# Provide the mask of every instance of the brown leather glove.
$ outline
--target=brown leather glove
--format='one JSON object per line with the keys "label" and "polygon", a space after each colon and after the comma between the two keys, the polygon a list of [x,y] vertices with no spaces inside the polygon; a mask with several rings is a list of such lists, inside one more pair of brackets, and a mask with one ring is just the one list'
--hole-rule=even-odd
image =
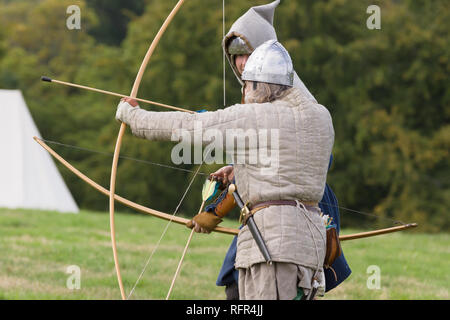
{"label": "brown leather glove", "polygon": [[203,232],[210,233],[216,226],[222,222],[222,219],[214,214],[214,213],[204,211],[199,214],[195,215],[192,220],[186,223],[187,228],[192,228],[194,227],[196,232]]}
{"label": "brown leather glove", "polygon": [[209,233],[219,224],[222,222],[222,218],[237,205],[233,196],[233,195],[228,193],[228,190],[222,191],[227,193],[223,200],[218,204],[215,209],[215,213],[205,211],[197,215],[190,221],[185,224],[189,228],[195,228],[195,232]]}

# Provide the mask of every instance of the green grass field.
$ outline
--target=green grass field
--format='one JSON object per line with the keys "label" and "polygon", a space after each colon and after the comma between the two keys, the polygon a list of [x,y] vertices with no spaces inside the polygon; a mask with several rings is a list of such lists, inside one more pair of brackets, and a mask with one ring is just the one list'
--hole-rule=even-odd
{"label": "green grass field", "polygon": [[[0,209],[0,299],[120,299],[113,261],[109,231],[109,215],[104,213],[83,211],[78,215],[28,210],[16,210]],[[450,277],[450,234],[423,234],[415,232],[408,231],[365,239],[343,242],[342,247],[353,274],[337,288],[321,299],[449,299]],[[173,292],[171,299],[225,299],[224,289],[214,284],[232,236],[213,233],[209,235],[195,234]],[[142,270],[146,261],[157,242],[167,222],[156,218],[134,214],[116,214],[116,229],[120,264],[126,292],[130,291]],[[173,275],[190,230],[172,223],[168,230],[131,299],[165,299]],[[71,274],[66,272],[68,267],[74,265],[79,266],[81,273],[80,289],[69,289],[66,284]],[[368,289],[367,281],[371,274],[367,273],[367,268],[373,264],[380,268],[380,289]],[[237,226],[234,221],[224,221],[225,226]],[[357,230],[344,230],[341,234],[352,233]]]}

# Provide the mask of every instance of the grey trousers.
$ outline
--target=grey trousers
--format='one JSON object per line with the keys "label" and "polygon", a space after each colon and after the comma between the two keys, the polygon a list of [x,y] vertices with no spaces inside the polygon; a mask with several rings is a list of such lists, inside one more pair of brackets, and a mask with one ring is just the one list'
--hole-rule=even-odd
{"label": "grey trousers", "polygon": [[[239,269],[239,300],[292,300],[297,296],[298,288],[302,288],[305,295],[307,295],[311,292],[313,279],[315,272],[313,269],[297,265],[292,263],[275,262],[271,265],[263,263],[256,264],[246,269]],[[323,270],[319,271],[321,277],[320,282],[324,286]]]}

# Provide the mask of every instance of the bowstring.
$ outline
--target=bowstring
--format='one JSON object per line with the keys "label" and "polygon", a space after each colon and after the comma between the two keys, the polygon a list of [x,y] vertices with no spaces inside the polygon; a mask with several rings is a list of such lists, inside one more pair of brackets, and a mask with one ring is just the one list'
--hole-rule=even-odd
{"label": "bowstring", "polygon": [[160,244],[168,229],[179,209],[186,196],[192,185],[199,171],[203,164],[203,162],[201,163],[197,169],[194,175],[191,179],[189,184],[187,188],[182,196],[173,213],[170,220],[167,223],[158,241],[151,253],[147,259],[147,260],[139,276],[131,290],[127,298],[127,301],[130,297],[134,293],[135,289],[142,278],[154,254],[159,247]]}
{"label": "bowstring", "polygon": [[[226,67],[225,62],[226,56],[225,49],[224,51],[222,47],[223,55],[222,59],[223,61],[223,106],[226,107]],[[226,38],[225,37],[225,0],[222,0],[222,39]]]}
{"label": "bowstring", "polygon": [[[178,273],[182,270],[181,269],[181,265],[184,259],[187,248],[191,241],[193,235],[194,229],[194,227],[193,227],[186,244],[185,249],[180,261],[179,262],[179,267],[180,269],[177,268],[177,270],[173,278],[173,280],[166,298],[167,301],[173,289]],[[213,147],[212,145],[207,145],[206,149],[204,154],[209,154]],[[205,159],[206,158],[202,157],[202,161],[197,170],[198,172],[204,163]],[[206,201],[207,200],[203,200],[199,211],[202,210],[203,206]],[[195,178],[195,174],[194,177],[192,178]]]}
{"label": "bowstring", "polygon": [[352,209],[333,204],[320,201],[319,204],[325,205],[331,207],[337,208],[340,209],[353,213],[357,213],[363,215],[380,219],[385,219],[383,220],[389,221],[395,224],[402,225],[407,225],[403,221],[390,218],[382,216],[377,215],[373,213],[369,213]]}
{"label": "bowstring", "polygon": [[[94,149],[86,148],[68,144],[50,140],[44,139],[40,139],[49,144],[57,145],[72,149],[104,155],[112,157],[114,155],[111,153]],[[159,163],[141,159],[131,157],[127,156],[119,156],[120,159],[130,160],[141,163],[158,166],[170,169],[186,172],[190,173],[194,173],[196,171],[192,170],[178,167]],[[197,173],[205,176],[210,174],[202,172]]]}

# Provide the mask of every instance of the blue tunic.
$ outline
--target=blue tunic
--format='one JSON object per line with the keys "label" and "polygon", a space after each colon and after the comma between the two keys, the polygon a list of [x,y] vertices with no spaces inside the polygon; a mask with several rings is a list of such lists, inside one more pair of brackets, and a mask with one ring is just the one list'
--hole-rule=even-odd
{"label": "blue tunic", "polygon": [[[237,236],[235,236],[226,255],[216,283],[217,286],[226,286],[230,285],[234,282],[238,283],[238,272],[234,267],[237,248]],[[351,274],[351,270],[345,258],[343,252],[335,261],[332,266],[336,274],[337,281],[331,269],[324,269],[326,284],[326,291],[333,289],[346,279]],[[324,214],[333,218],[333,222],[336,226],[338,233],[340,232],[340,221],[338,203],[334,193],[328,184],[326,184],[323,197],[319,204],[319,206]],[[205,211],[214,211],[216,206],[223,198],[225,194],[219,198],[214,203],[206,207]],[[329,168],[330,167],[333,159],[331,155]]]}

